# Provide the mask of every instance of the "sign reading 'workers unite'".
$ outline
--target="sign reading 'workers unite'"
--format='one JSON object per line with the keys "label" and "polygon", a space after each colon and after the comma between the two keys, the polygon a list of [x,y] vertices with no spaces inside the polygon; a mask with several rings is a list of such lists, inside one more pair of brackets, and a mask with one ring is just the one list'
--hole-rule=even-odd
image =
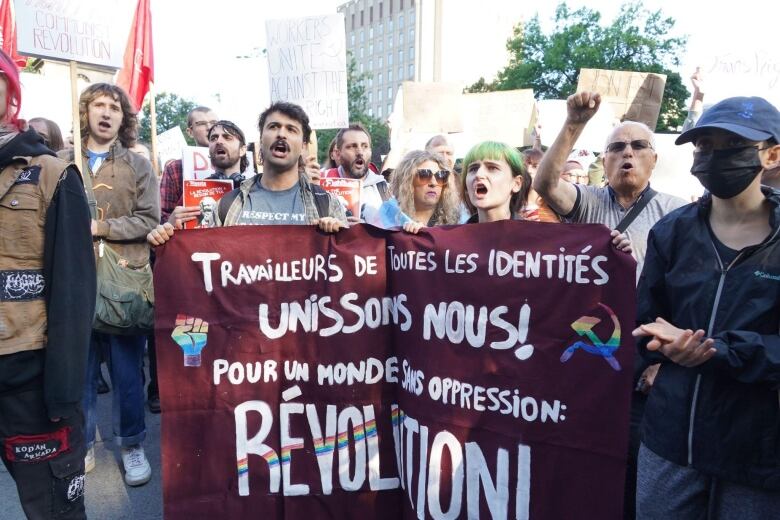
{"label": "sign reading 'workers unite'", "polygon": [[311,127],[316,129],[346,127],[349,123],[347,98],[346,45],[343,14],[335,14],[284,20],[270,20],[266,22],[268,67],[271,101],[288,101],[302,106],[310,119]]}
{"label": "sign reading 'workers unite'", "polygon": [[612,248],[608,230],[602,226],[508,221],[484,225],[428,228],[416,236],[359,225],[330,236],[306,226],[239,227],[181,232],[159,251],[155,273],[157,343],[163,409],[162,440],[165,517],[169,519],[218,518],[518,518],[619,518],[622,512],[631,376],[633,364],[634,260]]}

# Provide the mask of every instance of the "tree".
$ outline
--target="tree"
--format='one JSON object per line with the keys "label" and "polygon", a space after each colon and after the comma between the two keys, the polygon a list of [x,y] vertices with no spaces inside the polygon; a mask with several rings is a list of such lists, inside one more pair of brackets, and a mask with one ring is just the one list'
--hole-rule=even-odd
{"label": "tree", "polygon": [[[187,116],[190,111],[198,105],[194,102],[184,99],[173,93],[164,92],[156,95],[155,100],[157,134],[161,133],[178,125],[182,130],[189,145],[195,145],[194,141],[187,135],[185,131],[187,127]],[[139,139],[144,142],[151,143],[151,128],[150,105],[148,100],[142,108],[142,114],[140,120],[140,132]]]}
{"label": "tree", "polygon": [[616,18],[606,27],[601,25],[601,13],[585,7],[572,11],[564,2],[558,5],[555,12],[553,31],[547,35],[542,30],[538,16],[533,17],[526,25],[518,24],[507,44],[511,62],[497,75],[495,82],[488,83],[482,78],[466,90],[470,92],[532,88],[539,99],[563,99],[575,92],[580,68],[591,68],[662,73],[668,76],[656,131],[676,131],[686,117],[685,101],[690,95],[679,74],[671,70],[671,66],[678,66],[687,40],[685,36],[670,36],[676,22],[671,18],[664,18],[660,10],[651,12],[643,8],[640,2],[622,4]]}
{"label": "tree", "polygon": [[[369,77],[368,73],[358,73],[356,60],[353,55],[349,52],[347,66],[347,77],[348,107],[350,122],[358,122],[364,125],[370,134],[372,142],[372,160],[376,165],[381,165],[381,155],[387,154],[390,148],[389,135],[389,130],[386,124],[377,118],[368,115],[368,104],[366,90],[366,83]],[[330,142],[336,136],[338,129],[317,130],[318,148],[318,156],[324,165],[329,159],[327,153]]]}

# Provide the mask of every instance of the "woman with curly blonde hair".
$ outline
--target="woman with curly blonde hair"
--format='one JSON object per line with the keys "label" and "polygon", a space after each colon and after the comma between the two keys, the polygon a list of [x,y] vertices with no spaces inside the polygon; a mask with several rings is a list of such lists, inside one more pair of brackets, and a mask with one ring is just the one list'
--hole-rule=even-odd
{"label": "woman with curly blonde hair", "polygon": [[455,177],[449,170],[445,161],[441,156],[423,150],[416,150],[408,153],[397,166],[391,178],[391,190],[396,199],[401,210],[414,221],[403,226],[406,231],[416,233],[423,227],[459,223],[461,201]]}

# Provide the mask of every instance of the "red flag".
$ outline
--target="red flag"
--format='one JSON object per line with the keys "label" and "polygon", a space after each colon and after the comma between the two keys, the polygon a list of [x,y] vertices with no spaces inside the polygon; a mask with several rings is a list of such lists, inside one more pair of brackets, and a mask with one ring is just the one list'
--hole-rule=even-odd
{"label": "red flag", "polygon": [[3,50],[20,68],[26,66],[26,58],[17,54],[17,49],[16,28],[12,6],[12,0],[2,0],[0,3],[0,44]]}
{"label": "red flag", "polygon": [[150,8],[150,0],[139,0],[129,35],[123,62],[123,67],[119,72],[115,83],[124,89],[128,94],[136,109],[140,110],[144,98],[149,89],[149,84],[154,81],[153,47],[152,42],[152,24]]}

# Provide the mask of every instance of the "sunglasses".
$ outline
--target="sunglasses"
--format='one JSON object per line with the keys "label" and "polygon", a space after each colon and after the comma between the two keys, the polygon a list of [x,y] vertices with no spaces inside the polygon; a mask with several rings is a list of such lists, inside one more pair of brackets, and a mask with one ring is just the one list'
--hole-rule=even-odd
{"label": "sunglasses", "polygon": [[416,177],[422,184],[426,184],[430,182],[431,178],[433,177],[438,185],[443,186],[447,184],[447,181],[450,174],[449,170],[442,170],[434,172],[429,169],[418,169],[416,172]]}
{"label": "sunglasses", "polygon": [[634,141],[626,142],[620,141],[611,143],[607,145],[606,150],[607,152],[618,153],[624,151],[627,146],[630,145],[634,151],[640,151],[645,149],[652,148],[650,141],[646,140],[632,140]]}

